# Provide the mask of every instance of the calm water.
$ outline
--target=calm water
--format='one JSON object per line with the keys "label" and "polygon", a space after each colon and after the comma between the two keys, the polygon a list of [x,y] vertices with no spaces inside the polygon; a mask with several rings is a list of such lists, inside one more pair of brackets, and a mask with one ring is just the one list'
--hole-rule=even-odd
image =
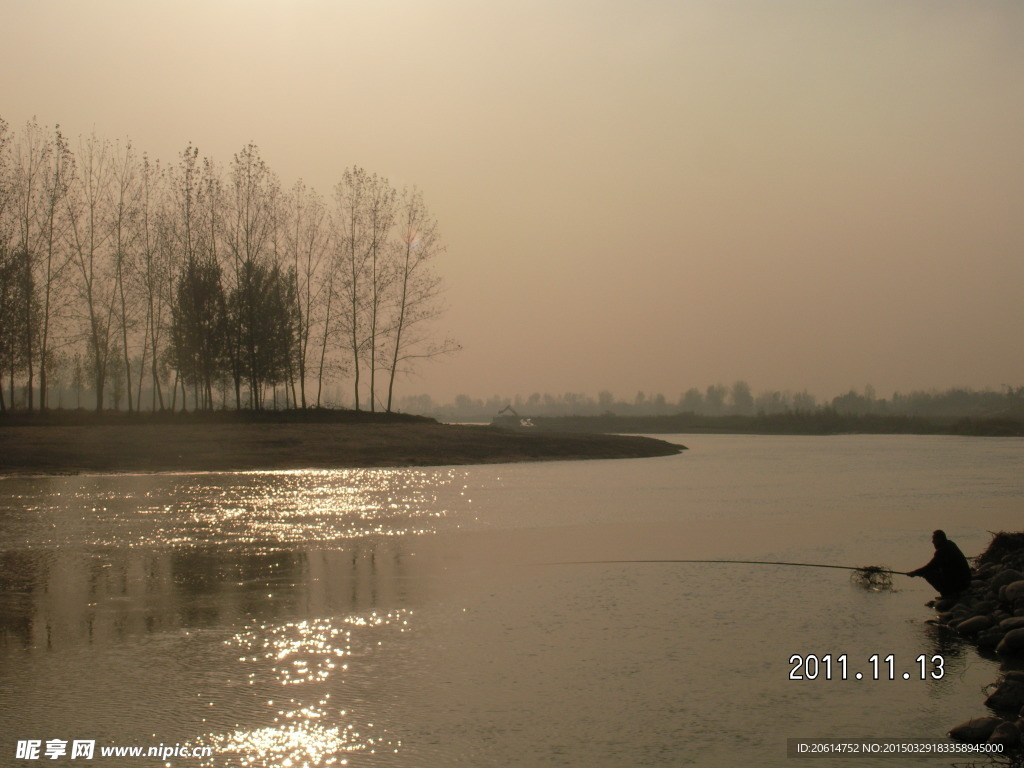
{"label": "calm water", "polygon": [[[572,766],[787,765],[786,737],[933,738],[967,717],[985,714],[981,688],[996,678],[997,667],[925,625],[931,591],[921,580],[900,579],[897,593],[873,593],[852,585],[846,571],[745,565],[639,564],[559,564],[568,561],[619,559],[757,559],[914,568],[930,557],[930,531],[941,526],[969,556],[981,552],[995,529],[1019,529],[1024,502],[1024,440],[929,437],[828,437],[677,436],[691,451],[668,458],[460,468],[0,479],[0,765],[32,765],[14,757],[18,739],[90,739],[99,745],[211,745],[213,758],[170,758],[173,766]],[[894,654],[898,672],[914,671],[912,680],[789,680],[791,654],[848,654],[850,673],[870,673],[869,656]],[[919,681],[914,660],[921,653],[945,658],[943,679]],[[91,765],[164,765],[165,760],[95,758]],[[855,764],[847,760],[815,760],[813,766]]]}

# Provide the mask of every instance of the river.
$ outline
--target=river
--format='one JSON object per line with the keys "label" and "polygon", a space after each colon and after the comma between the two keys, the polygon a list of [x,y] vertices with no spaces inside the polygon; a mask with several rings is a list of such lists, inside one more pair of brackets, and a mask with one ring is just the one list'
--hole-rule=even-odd
{"label": "river", "polygon": [[[929,560],[931,530],[942,527],[969,557],[985,549],[992,531],[1019,529],[1024,500],[1024,440],[914,436],[777,437],[679,434],[689,452],[665,458],[415,469],[0,478],[0,766],[33,764],[17,758],[18,742],[69,742],[55,764],[159,766],[788,766],[787,738],[935,739],[961,720],[985,714],[981,689],[997,677],[998,666],[926,623],[932,591],[922,580],[896,576],[895,591],[869,591],[851,582],[849,570],[739,564],[607,563],[580,561],[714,559],[783,561],[912,569]],[[102,758],[102,746],[179,749],[170,758]],[[793,656],[835,659],[832,681],[793,660]],[[823,758],[811,766],[894,765],[892,759],[856,760]],[[95,743],[93,761],[69,757],[75,740]],[[840,680],[838,658],[845,654],[847,676]],[[180,756],[207,746],[212,756]]]}

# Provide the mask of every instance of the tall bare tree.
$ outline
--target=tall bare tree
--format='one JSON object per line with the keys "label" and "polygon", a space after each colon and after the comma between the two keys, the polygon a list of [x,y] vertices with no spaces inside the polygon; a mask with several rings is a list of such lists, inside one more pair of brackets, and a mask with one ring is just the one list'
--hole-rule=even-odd
{"label": "tall bare tree", "polygon": [[114,267],[114,276],[117,304],[116,317],[121,335],[120,344],[123,364],[124,392],[127,396],[128,412],[133,411],[131,348],[128,334],[134,329],[136,321],[137,267],[138,256],[137,251],[143,235],[140,226],[141,185],[139,161],[131,143],[127,142],[124,147],[116,150],[112,159],[112,174],[110,212],[110,220]]}
{"label": "tall bare tree", "polygon": [[[138,220],[139,254],[137,266],[138,280],[141,288],[145,312],[145,319],[142,350],[142,370],[149,352],[153,410],[163,410],[164,404],[160,373],[160,359],[166,310],[170,303],[173,280],[173,264],[174,260],[173,229],[165,187],[166,175],[158,164],[143,156],[139,171],[139,197]],[[140,369],[139,384],[141,389],[142,373]]]}
{"label": "tall bare tree", "polygon": [[3,389],[3,376],[8,368],[12,381],[15,369],[15,355],[17,348],[17,336],[12,330],[23,313],[18,310],[16,298],[17,286],[23,273],[14,257],[14,223],[11,214],[14,189],[10,151],[11,138],[7,122],[0,118],[0,326],[3,330],[0,334],[0,412],[7,410]]}
{"label": "tall bare tree", "polygon": [[112,335],[116,296],[113,266],[110,251],[112,236],[109,205],[111,188],[114,182],[112,152],[109,143],[93,135],[81,141],[78,155],[78,172],[71,186],[68,199],[72,254],[79,271],[79,290],[96,396],[96,411],[103,410],[105,388],[113,345]]}
{"label": "tall bare tree", "polygon": [[306,383],[310,359],[313,329],[319,323],[329,323],[330,307],[326,284],[321,275],[330,268],[329,257],[330,236],[326,208],[318,194],[299,181],[292,188],[287,197],[287,221],[282,222],[285,247],[294,280],[295,315],[297,348],[294,355],[301,407],[307,408]]}
{"label": "tall bare tree", "polygon": [[377,403],[376,374],[384,358],[383,346],[387,331],[383,316],[389,294],[397,275],[394,268],[393,251],[390,241],[395,216],[396,192],[385,179],[373,176],[367,200],[367,219],[369,239],[369,291],[367,309],[368,338],[366,344],[370,377],[369,392],[370,410],[375,412]]}
{"label": "tall bare tree", "polygon": [[[51,143],[44,129],[33,119],[26,124],[25,129],[14,144],[12,162],[12,206],[14,210],[16,246],[14,252],[18,257],[22,272],[20,291],[24,299],[18,304],[21,315],[19,322],[18,359],[26,371],[26,406],[29,411],[34,410],[34,397],[35,379],[34,366],[38,349],[38,299],[36,287],[36,276],[40,243],[40,209],[44,183],[52,151]],[[13,397],[13,374],[12,370],[12,401]]]}
{"label": "tall bare tree", "polygon": [[354,409],[361,410],[361,374],[365,367],[370,379],[368,393],[370,411],[375,410],[375,377],[381,350],[383,328],[381,313],[393,273],[388,267],[388,241],[394,225],[396,194],[386,179],[356,167],[346,170],[335,191],[336,202],[335,235],[337,266],[343,277],[338,288],[345,315],[345,332],[353,373]]}
{"label": "tall bare tree", "polygon": [[416,360],[436,357],[457,352],[461,347],[449,337],[439,341],[429,333],[429,323],[442,313],[441,294],[441,280],[433,268],[433,260],[444,251],[436,220],[425,205],[421,192],[415,188],[403,191],[399,210],[399,230],[402,236],[393,246],[394,298],[388,332],[390,351],[388,366],[388,385],[386,410],[391,413],[396,375],[401,369],[408,373]]}
{"label": "tall bare tree", "polygon": [[15,396],[15,378],[20,368],[24,365],[23,356],[23,337],[7,329],[14,329],[24,316],[23,304],[29,300],[24,292],[25,284],[25,272],[23,261],[26,257],[24,251],[15,250],[10,239],[4,239],[0,244],[0,322],[5,330],[0,335],[0,411],[6,410],[8,406],[3,394],[4,375],[10,386],[9,393],[10,407],[14,408]]}
{"label": "tall bare tree", "polygon": [[335,262],[340,278],[334,286],[338,293],[343,322],[342,330],[352,366],[353,380],[353,404],[356,411],[360,410],[360,396],[361,358],[364,344],[362,319],[360,311],[366,294],[365,279],[368,251],[365,245],[365,192],[367,173],[360,167],[345,170],[342,179],[335,188],[336,213],[334,220],[336,231],[333,240],[336,249]]}
{"label": "tall bare tree", "polygon": [[65,203],[75,172],[75,161],[65,138],[58,127],[55,133],[42,186],[40,229],[40,250],[37,261],[39,275],[37,281],[40,306],[38,321],[40,411],[47,409],[48,378],[54,357],[51,347],[51,328],[56,309],[64,310],[66,268],[71,260],[66,241],[68,225]]}
{"label": "tall bare tree", "polygon": [[10,147],[11,137],[8,123],[0,117],[0,246],[9,247],[13,233],[9,215],[13,193],[13,180],[11,176],[11,170]]}
{"label": "tall bare tree", "polygon": [[[320,274],[317,281],[319,290],[322,297],[321,302],[322,312],[318,335],[319,355],[317,370],[317,384],[316,407],[320,407],[322,402],[323,388],[325,376],[328,370],[328,355],[338,331],[337,314],[336,263],[333,246],[325,268]],[[338,370],[346,370],[343,365],[337,363]],[[328,226],[330,231],[331,225],[329,221]]]}

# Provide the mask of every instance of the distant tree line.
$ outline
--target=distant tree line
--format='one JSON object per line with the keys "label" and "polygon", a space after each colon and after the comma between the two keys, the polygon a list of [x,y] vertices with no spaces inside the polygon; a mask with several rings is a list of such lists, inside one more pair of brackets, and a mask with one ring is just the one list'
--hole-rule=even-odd
{"label": "distant tree line", "polygon": [[431,321],[441,313],[441,279],[434,270],[435,259],[444,249],[436,222],[418,189],[396,189],[385,179],[355,166],[344,171],[329,200],[299,181],[286,190],[251,143],[222,168],[189,144],[169,166],[152,159],[129,143],[84,136],[73,148],[59,128],[50,131],[31,120],[18,134],[0,119],[0,410],[82,406],[134,410],[294,407],[322,406],[327,383],[349,380],[353,408],[392,411],[397,377],[421,360],[457,351],[456,342],[434,335]]}
{"label": "distant tree line", "polygon": [[889,399],[879,398],[870,384],[860,392],[853,390],[821,403],[809,392],[763,391],[755,395],[746,381],[737,381],[731,386],[716,384],[702,389],[690,388],[672,401],[663,395],[639,392],[631,399],[618,398],[608,391],[602,391],[595,397],[578,393],[517,395],[513,397],[497,396],[481,399],[459,394],[451,403],[442,404],[425,395],[403,397],[398,406],[404,411],[451,421],[487,421],[509,408],[521,417],[604,416],[668,416],[678,414],[692,414],[705,417],[799,415],[818,416],[827,412],[843,416],[895,416],[947,420],[970,418],[1024,418],[1024,387],[1006,387],[1002,392],[959,388],[942,391],[916,391],[906,394],[896,393]]}

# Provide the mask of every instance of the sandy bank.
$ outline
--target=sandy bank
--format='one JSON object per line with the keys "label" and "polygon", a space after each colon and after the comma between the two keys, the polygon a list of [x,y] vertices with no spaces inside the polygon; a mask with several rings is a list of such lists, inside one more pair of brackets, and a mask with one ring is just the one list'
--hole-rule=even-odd
{"label": "sandy bank", "polygon": [[448,425],[427,421],[407,423],[178,423],[0,426],[0,474],[52,474],[106,472],[213,471],[241,470],[445,465],[579,459],[635,458],[674,455],[685,448],[664,441],[634,436],[519,432],[484,426]]}

